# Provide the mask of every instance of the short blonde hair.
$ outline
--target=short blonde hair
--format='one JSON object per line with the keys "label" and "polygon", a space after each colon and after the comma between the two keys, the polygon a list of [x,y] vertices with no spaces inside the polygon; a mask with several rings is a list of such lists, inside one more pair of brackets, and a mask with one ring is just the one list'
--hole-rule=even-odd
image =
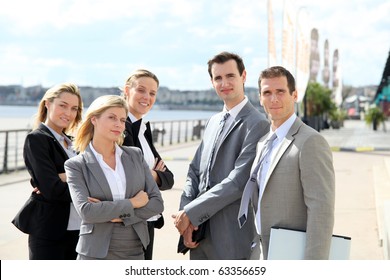
{"label": "short blonde hair", "polygon": [[38,111],[36,115],[34,124],[33,129],[36,129],[41,123],[46,121],[47,117],[47,109],[45,105],[46,101],[51,102],[55,99],[60,97],[62,93],[69,93],[78,96],[78,108],[76,117],[73,122],[69,126],[69,127],[64,130],[64,134],[75,130],[82,119],[82,115],[83,105],[79,89],[76,84],[68,83],[63,83],[54,86],[48,89],[42,98],[40,102],[38,107]]}
{"label": "short blonde hair", "polygon": [[[126,117],[128,113],[128,109],[126,101],[120,96],[114,95],[103,95],[94,100],[89,107],[86,113],[85,117],[78,130],[74,143],[75,149],[80,152],[84,151],[91,140],[92,140],[94,132],[94,127],[91,120],[92,117],[100,117],[107,109],[115,107],[124,108],[126,112]],[[122,145],[124,139],[123,136],[117,141],[118,145]]]}

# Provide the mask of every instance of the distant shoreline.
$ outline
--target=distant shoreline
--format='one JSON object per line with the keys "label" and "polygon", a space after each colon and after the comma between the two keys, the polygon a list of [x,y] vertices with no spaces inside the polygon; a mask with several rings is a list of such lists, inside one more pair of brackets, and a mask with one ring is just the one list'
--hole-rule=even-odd
{"label": "distant shoreline", "polygon": [[[38,106],[22,106],[0,105],[0,130],[29,129],[31,129],[35,121],[35,117],[37,112]],[[222,106],[220,106],[216,109],[209,108],[205,109],[193,108],[185,110],[181,109],[181,110],[173,108],[166,108],[154,105],[154,108],[143,118],[147,121],[155,122],[181,120],[191,120],[208,119],[217,112],[222,111]],[[84,113],[85,113],[87,108],[85,106]]]}
{"label": "distant shoreline", "polygon": [[11,118],[4,117],[0,118],[0,130],[4,130],[23,129],[31,129],[33,125],[34,120],[34,116],[30,117],[32,118],[25,118],[9,117]]}
{"label": "distant shoreline", "polygon": [[[195,111],[199,110],[206,111],[220,111],[223,105],[223,103],[219,104],[213,105],[204,104],[178,105],[156,104],[154,105],[153,109],[156,110],[188,110]],[[7,103],[5,104],[1,104],[2,106],[29,107],[38,107],[39,104],[31,103],[16,104],[16,103]]]}

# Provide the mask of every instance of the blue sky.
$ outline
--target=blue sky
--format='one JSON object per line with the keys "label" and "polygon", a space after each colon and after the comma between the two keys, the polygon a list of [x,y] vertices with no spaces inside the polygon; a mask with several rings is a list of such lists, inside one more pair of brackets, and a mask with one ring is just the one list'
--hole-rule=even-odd
{"label": "blue sky", "polygon": [[[267,66],[267,0],[83,0],[0,0],[0,85],[19,84],[26,86],[36,85],[51,86],[56,83],[68,81],[83,86],[117,87],[122,85],[130,72],[141,67],[151,70],[159,77],[161,85],[174,89],[188,90],[207,89],[211,87],[206,64],[209,58],[223,50],[236,52],[243,57],[248,73],[247,86],[256,87],[258,73]],[[325,39],[329,41],[331,56],[335,48],[339,49],[344,84],[358,86],[379,83],[390,48],[390,0],[363,0],[345,1],[333,0],[321,1],[295,0],[295,8],[303,7],[309,14],[311,27],[318,28],[321,62],[323,58],[322,49]],[[275,31],[277,40],[281,39],[283,0],[274,0]],[[280,55],[281,44],[280,40],[276,45]]]}

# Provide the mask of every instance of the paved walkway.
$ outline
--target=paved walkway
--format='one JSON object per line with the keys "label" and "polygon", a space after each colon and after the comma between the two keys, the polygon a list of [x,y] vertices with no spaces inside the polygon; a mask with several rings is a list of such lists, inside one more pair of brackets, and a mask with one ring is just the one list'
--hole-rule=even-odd
{"label": "paved walkway", "polygon": [[[327,130],[321,132],[332,146],[336,176],[336,216],[334,234],[352,236],[351,259],[356,260],[380,260],[386,258],[381,244],[384,237],[383,232],[383,204],[385,200],[390,200],[390,133],[382,130],[374,131],[360,121],[346,121],[344,127],[339,130]],[[165,203],[165,226],[161,229],[156,231],[154,259],[159,260],[173,260],[188,259],[188,257],[176,253],[178,234],[172,223],[170,216],[177,211],[181,193],[190,160],[194,154],[198,143],[160,149],[162,157],[166,159],[167,164],[175,175],[175,184],[172,190],[162,192]],[[28,176],[27,172],[23,171],[0,177],[0,259],[28,259],[27,242],[27,236],[16,229],[10,222],[29,195]],[[390,123],[386,124],[390,131]],[[366,152],[353,152],[362,150]]]}

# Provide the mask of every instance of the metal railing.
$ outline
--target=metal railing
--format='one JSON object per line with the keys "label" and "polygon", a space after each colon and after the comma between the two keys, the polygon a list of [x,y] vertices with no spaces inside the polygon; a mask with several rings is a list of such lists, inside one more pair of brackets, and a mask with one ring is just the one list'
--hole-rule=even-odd
{"label": "metal railing", "polygon": [[161,121],[157,121],[151,122],[151,126],[153,141],[156,147],[161,146],[168,146],[177,144],[184,143],[196,140],[201,139],[204,128],[207,121],[206,118],[202,120],[177,120]]}
{"label": "metal railing", "polygon": [[0,130],[0,164],[1,162],[0,170],[0,174],[20,170],[25,168],[23,157],[23,148],[24,142],[26,135],[32,130],[28,129],[19,129],[15,130]]}
{"label": "metal railing", "polygon": [[[152,133],[154,143],[156,147],[166,147],[172,145],[189,142],[201,139],[207,119],[202,119],[198,120],[178,120],[156,121],[150,122]],[[16,130],[0,130],[0,174],[8,173],[25,169],[25,166],[23,156],[23,148],[26,135],[32,130],[30,129],[18,129]]]}

